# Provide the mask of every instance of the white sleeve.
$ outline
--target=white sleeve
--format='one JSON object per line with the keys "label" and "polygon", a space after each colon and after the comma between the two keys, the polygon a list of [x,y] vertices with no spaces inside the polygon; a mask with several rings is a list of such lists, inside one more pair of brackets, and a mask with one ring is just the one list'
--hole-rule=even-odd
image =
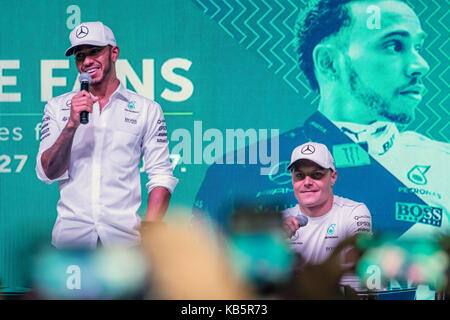
{"label": "white sleeve", "polygon": [[298,216],[300,213],[299,209],[297,204],[296,206],[286,209],[282,211],[283,217],[285,219],[291,216]]}
{"label": "white sleeve", "polygon": [[172,165],[169,158],[169,151],[167,135],[167,128],[161,107],[158,103],[152,101],[148,111],[145,128],[146,128],[143,140],[143,152],[144,168],[148,176],[149,181],[146,185],[149,194],[152,189],[158,186],[165,187],[171,194],[173,191],[179,180],[173,176],[173,172]]}
{"label": "white sleeve", "polygon": [[53,145],[59,136],[62,130],[59,127],[56,116],[56,110],[54,105],[49,101],[46,105],[44,110],[44,114],[42,119],[39,149],[36,160],[36,165],[35,170],[38,178],[45,183],[50,184],[55,181],[64,180],[69,179],[68,170],[65,171],[60,177],[53,179],[49,179],[46,175],[42,167],[41,158],[43,152],[44,152]]}
{"label": "white sleeve", "polygon": [[347,236],[350,236],[354,234],[361,233],[367,233],[372,234],[372,220],[370,212],[365,204],[361,203],[354,208],[348,218],[349,218],[347,229]]}

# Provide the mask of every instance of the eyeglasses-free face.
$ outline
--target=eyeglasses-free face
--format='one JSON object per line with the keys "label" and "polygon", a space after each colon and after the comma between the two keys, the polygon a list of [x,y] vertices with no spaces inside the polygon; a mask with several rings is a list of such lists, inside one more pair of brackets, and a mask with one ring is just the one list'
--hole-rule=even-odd
{"label": "eyeglasses-free face", "polygon": [[323,207],[332,202],[333,198],[333,186],[337,178],[337,172],[330,169],[325,169],[314,163],[309,161],[305,161],[297,166],[291,172],[294,195],[299,203],[302,212],[306,213],[307,211],[318,210]]}
{"label": "eyeglasses-free face", "polygon": [[74,52],[75,60],[78,62],[83,62],[86,57],[94,57],[101,53],[107,46],[94,46],[92,47],[84,48],[77,50]]}
{"label": "eyeglasses-free face", "polygon": [[326,176],[329,171],[332,171],[329,169],[322,169],[324,170],[318,169],[313,169],[315,170],[309,172],[305,172],[301,170],[296,170],[292,171],[292,177],[294,181],[300,181],[304,180],[307,176],[313,179],[314,180],[320,180]]}
{"label": "eyeglasses-free face", "polygon": [[108,45],[109,46],[101,46],[83,45],[76,48],[74,52],[76,65],[77,69],[80,74],[86,72],[92,77],[91,86],[95,87],[107,80],[116,80],[115,67],[115,62],[117,61],[119,54],[119,48]]}

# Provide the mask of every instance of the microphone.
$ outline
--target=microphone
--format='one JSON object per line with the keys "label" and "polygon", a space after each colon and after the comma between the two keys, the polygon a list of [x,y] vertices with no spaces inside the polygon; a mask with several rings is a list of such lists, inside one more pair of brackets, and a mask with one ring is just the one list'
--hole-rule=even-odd
{"label": "microphone", "polygon": [[302,227],[306,226],[308,222],[308,218],[304,215],[301,214],[295,217],[296,218],[298,222],[300,227]]}
{"label": "microphone", "polygon": [[[79,77],[80,85],[80,91],[85,90],[88,92],[89,92],[89,85],[92,80],[91,76],[86,72],[82,73],[81,73]],[[85,124],[87,124],[89,121],[88,117],[89,113],[86,111],[82,111],[80,114],[80,123]]]}

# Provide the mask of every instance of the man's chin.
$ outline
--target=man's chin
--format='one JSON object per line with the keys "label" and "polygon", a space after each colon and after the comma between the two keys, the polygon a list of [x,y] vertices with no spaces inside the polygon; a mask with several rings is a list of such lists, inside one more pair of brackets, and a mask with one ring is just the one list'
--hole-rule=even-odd
{"label": "man's chin", "polygon": [[93,78],[90,85],[95,87],[100,85],[102,83],[102,79],[100,78],[95,78],[94,80]]}
{"label": "man's chin", "polygon": [[319,201],[318,199],[314,199],[310,197],[307,198],[303,197],[300,199],[300,203],[305,207],[313,207],[317,205]]}
{"label": "man's chin", "polygon": [[398,113],[396,114],[383,114],[383,117],[389,121],[393,122],[400,125],[406,125],[410,123],[414,120],[414,115],[413,113],[409,114],[405,113]]}
{"label": "man's chin", "polygon": [[[393,112],[386,110],[382,110],[379,114],[388,121],[393,122],[400,125],[406,125],[410,123],[414,120],[415,116],[415,109],[417,106],[416,104],[414,105],[408,105],[408,110],[406,111]],[[402,105],[403,109],[404,109],[405,105]]]}

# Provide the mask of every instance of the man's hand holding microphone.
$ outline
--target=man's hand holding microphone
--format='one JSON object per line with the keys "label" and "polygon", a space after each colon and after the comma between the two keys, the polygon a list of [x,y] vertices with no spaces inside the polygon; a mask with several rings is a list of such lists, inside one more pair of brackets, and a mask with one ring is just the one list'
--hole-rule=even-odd
{"label": "man's hand holding microphone", "polygon": [[69,168],[71,149],[75,133],[81,122],[85,124],[88,122],[88,114],[93,110],[93,104],[100,99],[97,97],[92,97],[89,92],[89,85],[91,78],[88,73],[82,73],[79,79],[81,84],[80,91],[71,100],[71,107],[69,120],[54,144],[43,153],[41,157],[41,161],[44,172],[49,179],[55,179],[61,176]]}
{"label": "man's hand holding microphone", "polygon": [[300,227],[306,226],[308,222],[308,218],[304,215],[300,214],[301,215],[294,216],[290,216],[283,219],[283,226],[289,238],[291,238],[296,232]]}
{"label": "man's hand holding microphone", "polygon": [[81,124],[88,124],[88,114],[92,112],[93,106],[99,99],[98,97],[92,97],[89,92],[89,85],[91,81],[91,76],[87,73],[82,73],[79,78],[81,84],[80,88],[80,92],[73,96],[71,103],[71,107],[70,118],[66,126],[76,128]]}

